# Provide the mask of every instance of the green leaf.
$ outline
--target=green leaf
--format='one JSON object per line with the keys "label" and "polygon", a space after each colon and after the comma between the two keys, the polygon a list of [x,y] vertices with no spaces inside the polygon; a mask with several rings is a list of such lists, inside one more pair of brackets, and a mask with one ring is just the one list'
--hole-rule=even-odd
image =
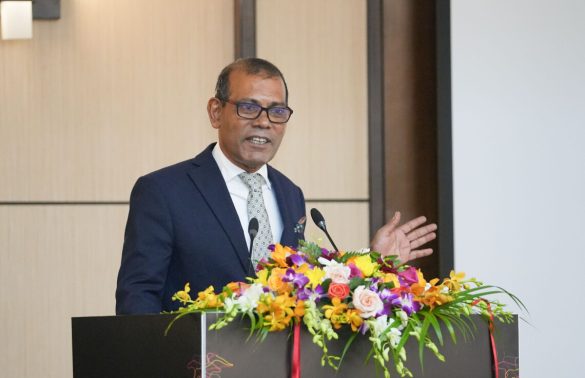
{"label": "green leaf", "polygon": [[447,315],[443,315],[439,313],[434,314],[443,322],[448,330],[450,335],[453,342],[454,343],[456,343],[456,337],[454,329],[452,324]]}
{"label": "green leaf", "polygon": [[349,286],[352,291],[356,288],[364,283],[364,279],[359,277],[355,277],[351,279],[349,283]]}
{"label": "green leaf", "polygon": [[413,327],[411,323],[412,322],[408,322],[402,333],[401,339],[400,340],[395,349],[396,350],[398,351],[402,349],[410,337],[410,331],[411,333]]}
{"label": "green leaf", "polygon": [[424,320],[420,331],[420,337],[418,341],[419,343],[419,359],[421,366],[421,370],[425,369],[424,368],[423,361],[423,356],[425,344],[425,342],[430,324],[431,322],[429,318],[431,317],[427,315]]}
{"label": "green leaf", "polygon": [[443,341],[442,332],[440,328],[440,326],[435,316],[431,311],[428,315],[428,317],[433,328],[441,346],[443,345]]}
{"label": "green leaf", "polygon": [[175,322],[181,318],[191,313],[186,311],[184,312],[182,312],[173,319],[166,328],[165,331],[164,335],[167,336],[168,333]]}
{"label": "green leaf", "polygon": [[342,362],[343,361],[345,356],[351,345],[359,333],[360,332],[353,332],[351,337],[348,340],[345,345],[340,358],[339,361],[338,367],[340,367]]}

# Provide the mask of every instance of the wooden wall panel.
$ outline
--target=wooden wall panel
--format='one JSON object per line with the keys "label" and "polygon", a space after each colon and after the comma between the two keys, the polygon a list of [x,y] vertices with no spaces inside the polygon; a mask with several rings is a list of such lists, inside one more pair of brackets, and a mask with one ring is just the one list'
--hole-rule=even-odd
{"label": "wooden wall panel", "polygon": [[[384,0],[384,7],[385,112],[386,200],[386,213],[390,218],[396,210],[402,211],[404,221],[423,214],[432,222],[438,222],[438,199],[437,126],[437,86],[435,30],[435,2],[415,2],[407,0]],[[412,264],[422,268],[427,276],[438,276],[438,262],[437,241],[429,245],[436,251],[433,255],[413,262]]]}
{"label": "wooden wall panel", "polygon": [[168,164],[189,158],[215,138],[205,110],[207,99],[213,95],[215,80],[220,69],[233,59],[233,4],[232,0],[210,1],[175,0],[171,2],[160,0],[71,0],[62,2],[62,18],[57,21],[34,21],[34,40],[0,41],[0,178],[0,201],[126,201],[135,178],[140,175]]}
{"label": "wooden wall panel", "polygon": [[0,365],[3,377],[31,378],[40,376],[58,378],[69,377],[72,373],[71,338],[71,316],[114,315],[116,278],[120,262],[125,220],[128,210],[126,206],[0,206],[0,341]]}
{"label": "wooden wall panel", "polygon": [[337,247],[343,250],[355,250],[369,247],[370,242],[369,238],[368,207],[368,203],[342,203],[320,202],[312,202],[307,204],[308,223],[305,232],[305,236],[306,240],[316,242],[325,248],[332,248],[325,234],[315,226],[313,222],[310,218],[310,209],[314,207],[318,209],[323,215],[326,221],[327,228]]}
{"label": "wooden wall panel", "polygon": [[301,1],[271,0],[257,0],[257,55],[273,62],[283,71],[290,90],[289,104],[295,112],[287,127],[287,133],[274,164],[302,187],[307,198],[348,199],[368,199],[367,128],[366,3],[362,1],[344,0]]}

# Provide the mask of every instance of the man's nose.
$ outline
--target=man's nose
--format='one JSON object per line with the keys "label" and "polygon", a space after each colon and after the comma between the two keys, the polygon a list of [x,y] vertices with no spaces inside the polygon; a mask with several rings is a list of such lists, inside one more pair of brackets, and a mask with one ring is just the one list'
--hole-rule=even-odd
{"label": "man's nose", "polygon": [[258,127],[268,128],[272,126],[272,122],[270,120],[268,116],[268,110],[266,109],[262,109],[259,116],[256,118],[255,123]]}

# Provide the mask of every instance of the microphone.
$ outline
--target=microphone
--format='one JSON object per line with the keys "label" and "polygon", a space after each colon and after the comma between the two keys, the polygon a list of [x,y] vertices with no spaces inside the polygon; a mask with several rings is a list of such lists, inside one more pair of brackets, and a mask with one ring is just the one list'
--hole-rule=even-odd
{"label": "microphone", "polygon": [[254,273],[255,271],[252,261],[252,253],[254,240],[258,232],[259,227],[259,223],[257,219],[258,218],[253,217],[255,218],[250,219],[248,227],[248,233],[250,237],[249,258],[251,273]]}
{"label": "microphone", "polygon": [[324,232],[332,245],[337,252],[339,250],[333,241],[327,230],[325,220],[323,216],[316,208],[312,208],[310,212],[313,221],[317,226],[320,229]]}

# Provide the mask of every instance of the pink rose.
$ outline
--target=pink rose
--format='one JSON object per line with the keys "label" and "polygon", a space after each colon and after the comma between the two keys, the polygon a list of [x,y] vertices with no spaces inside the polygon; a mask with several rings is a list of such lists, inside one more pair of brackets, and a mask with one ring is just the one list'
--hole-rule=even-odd
{"label": "pink rose", "polygon": [[377,313],[383,309],[383,303],[377,293],[369,289],[362,285],[357,287],[354,291],[353,298],[353,304],[356,309],[360,310],[361,314],[359,315],[363,318],[368,318],[373,316]]}
{"label": "pink rose", "polygon": [[349,283],[350,279],[349,279],[351,271],[349,267],[337,262],[331,261],[328,265],[324,267],[325,274],[325,278],[331,279],[333,283],[345,284]]}

